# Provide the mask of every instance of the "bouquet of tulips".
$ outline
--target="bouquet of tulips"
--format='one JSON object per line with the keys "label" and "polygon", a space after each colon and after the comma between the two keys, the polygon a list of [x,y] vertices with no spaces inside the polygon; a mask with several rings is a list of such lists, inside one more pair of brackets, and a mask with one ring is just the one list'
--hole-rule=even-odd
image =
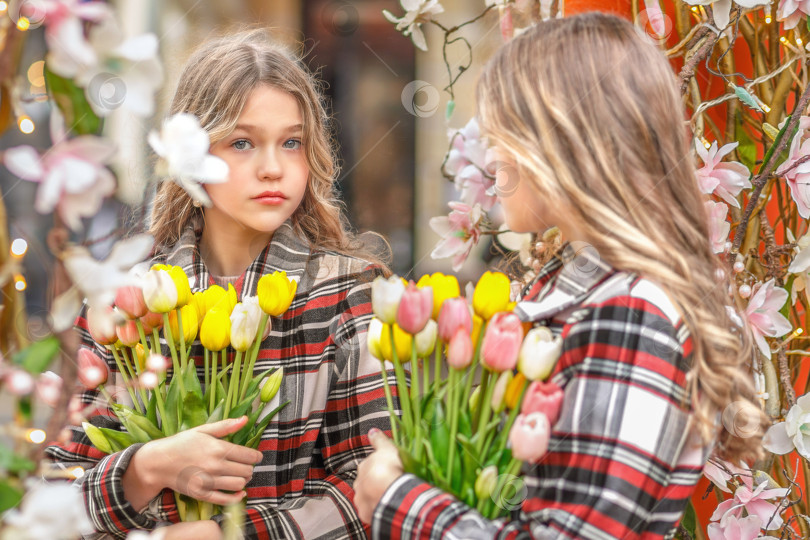
{"label": "bouquet of tulips", "polygon": [[[265,275],[259,280],[257,294],[237,302],[236,290],[229,283],[228,290],[216,285],[192,295],[187,276],[179,266],[154,265],[143,277],[142,285],[118,289],[114,305],[105,313],[87,312],[88,322],[93,339],[110,350],[132,403],[117,403],[105,387],[108,377],[107,364],[88,348],[81,349],[78,356],[80,381],[88,388],[98,388],[108,401],[126,431],[118,431],[83,423],[85,432],[96,447],[106,453],[118,452],[131,445],[164,437],[207,423],[248,415],[247,425],[226,439],[236,444],[257,448],[265,427],[288,402],[283,403],[259,419],[266,405],[279,392],[283,371],[271,369],[254,376],[253,372],[261,342],[270,330],[270,316],[277,317],[287,310],[296,292],[297,283],[281,272]],[[220,510],[213,505],[175,493],[179,514],[183,521],[207,520]],[[191,347],[198,337],[203,348],[204,380],[200,382],[195,361],[190,356]],[[161,340],[169,350],[170,360],[161,354]],[[171,379],[166,376],[170,364],[172,368]]]}
{"label": "bouquet of tulips", "polygon": [[[511,283],[505,274],[486,272],[476,284],[471,298],[461,298],[457,278],[439,273],[423,276],[417,283],[407,282],[396,276],[376,279],[371,290],[374,315],[368,331],[369,351],[382,362],[393,362],[402,415],[395,414],[388,380],[384,381],[392,423],[392,435],[406,470],[446,491],[492,520],[508,513],[523,488],[518,473],[523,462],[537,462],[547,451],[551,427],[558,418],[564,393],[557,385],[546,381],[561,353],[561,338],[553,336],[548,327],[524,325],[512,310],[515,304],[510,302]],[[410,362],[410,378],[403,366]]]}

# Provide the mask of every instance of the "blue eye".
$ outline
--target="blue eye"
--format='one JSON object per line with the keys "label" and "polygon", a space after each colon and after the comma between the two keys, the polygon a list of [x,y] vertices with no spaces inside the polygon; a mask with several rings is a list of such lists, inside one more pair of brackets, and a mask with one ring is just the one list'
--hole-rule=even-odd
{"label": "blue eye", "polygon": [[283,144],[283,148],[289,149],[296,150],[301,148],[302,143],[300,140],[294,139],[289,139]]}
{"label": "blue eye", "polygon": [[250,142],[245,139],[241,139],[234,141],[231,145],[233,148],[239,151],[243,151],[249,149],[249,146],[252,146]]}

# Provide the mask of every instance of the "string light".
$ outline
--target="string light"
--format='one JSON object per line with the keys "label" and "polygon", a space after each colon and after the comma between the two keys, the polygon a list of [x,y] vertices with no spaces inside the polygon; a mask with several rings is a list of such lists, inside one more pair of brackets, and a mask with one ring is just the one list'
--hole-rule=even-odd
{"label": "string light", "polygon": [[28,30],[30,26],[30,22],[28,18],[21,16],[17,22],[17,27],[20,31],[24,31]]}
{"label": "string light", "polygon": [[781,42],[785,44],[787,44],[787,39],[783,36],[781,36],[780,39]]}
{"label": "string light", "polygon": [[765,21],[766,24],[770,24],[772,19],[771,18],[770,16],[766,16]]}
{"label": "string light", "polygon": [[702,144],[704,145],[706,149],[710,149],[711,147],[711,145],[706,138],[702,137],[701,140]]}
{"label": "string light", "polygon": [[3,1],[0,1],[0,12],[6,12],[8,7],[8,6],[7,2]]}
{"label": "string light", "polygon": [[32,133],[35,129],[35,125],[31,118],[26,115],[23,115],[18,118],[18,124],[19,128],[24,134],[28,134]]}
{"label": "string light", "polygon": [[23,291],[26,289],[27,285],[26,281],[24,277],[24,276],[18,274],[18,275],[15,276],[15,287],[17,291]]}
{"label": "string light", "polygon": [[81,478],[85,475],[85,471],[82,467],[78,466],[77,466],[70,469],[70,473],[77,479]]}
{"label": "string light", "polygon": [[800,47],[802,44],[803,43],[801,38],[797,37],[796,40],[796,42]]}
{"label": "string light", "polygon": [[40,87],[45,86],[44,71],[44,60],[40,60],[32,63],[27,72],[27,76],[29,81],[32,85],[36,87]]}
{"label": "string light", "polygon": [[16,238],[11,245],[11,254],[16,257],[20,258],[20,257],[24,256],[27,250],[28,246],[27,242],[22,238]]}
{"label": "string light", "polygon": [[45,441],[46,437],[46,433],[40,429],[29,429],[26,434],[26,439],[35,444],[40,444]]}

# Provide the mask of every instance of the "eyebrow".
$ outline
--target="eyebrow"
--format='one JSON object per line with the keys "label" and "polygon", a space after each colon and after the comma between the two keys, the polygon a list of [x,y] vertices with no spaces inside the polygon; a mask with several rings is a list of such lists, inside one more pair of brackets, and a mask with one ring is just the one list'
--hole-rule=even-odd
{"label": "eyebrow", "polygon": [[[259,127],[251,124],[238,124],[234,127],[234,131],[239,130],[250,132],[254,132],[261,131]],[[284,128],[283,132],[296,132],[303,131],[303,124],[295,124]]]}

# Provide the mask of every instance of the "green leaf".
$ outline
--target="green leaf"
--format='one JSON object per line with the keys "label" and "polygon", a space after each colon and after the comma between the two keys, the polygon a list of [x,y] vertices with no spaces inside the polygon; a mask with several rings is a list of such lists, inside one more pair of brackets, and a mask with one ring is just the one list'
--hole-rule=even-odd
{"label": "green leaf", "polygon": [[810,29],[810,16],[808,16],[806,20],[806,24],[809,31]]}
{"label": "green leaf", "polygon": [[741,163],[747,167],[749,171],[753,169],[756,161],[756,144],[745,129],[742,119],[742,114],[738,111],[735,116],[735,127],[736,139],[739,144],[736,149]]}
{"label": "green leaf", "polygon": [[25,471],[33,471],[36,469],[36,465],[28,459],[22,456],[17,455],[12,449],[0,443],[0,470],[15,474]]}
{"label": "green leaf", "polygon": [[779,311],[785,318],[789,319],[792,305],[790,301],[791,293],[794,280],[796,276],[791,274],[786,282],[783,287],[788,293],[788,299]]}
{"label": "green leaf", "polygon": [[23,494],[23,491],[11,485],[6,481],[0,481],[0,512],[4,512],[9,509],[13,508],[18,505],[22,498]]}
{"label": "green leaf", "polygon": [[73,80],[61,77],[49,70],[46,63],[44,71],[47,89],[51,95],[64,116],[66,128],[79,135],[96,134],[100,133],[101,121],[92,109],[86,97],[84,89],[75,84]]}
{"label": "green leaf", "polygon": [[254,433],[250,438],[246,446],[256,449],[264,431],[269,423],[276,415],[280,411],[290,402],[286,401],[274,409],[257,424],[256,423]]}
{"label": "green leaf", "polygon": [[245,414],[251,407],[254,401],[259,394],[260,390],[256,389],[251,393],[247,394],[244,400],[240,401],[229,413],[229,418],[238,418]]}
{"label": "green leaf", "polygon": [[[125,449],[137,442],[133,436],[129,433],[106,428],[97,428],[104,436],[112,448],[112,452],[107,453],[111,453],[117,452]],[[103,451],[100,447],[99,449]],[[86,427],[85,430],[87,432]]]}
{"label": "green leaf", "polygon": [[[211,413],[206,423],[213,423],[222,420],[224,415],[224,406],[225,400],[221,399],[217,405]],[[210,401],[205,400],[206,404]]]}
{"label": "green leaf", "polygon": [[146,416],[155,426],[159,426],[157,411],[157,394],[160,390],[160,388],[154,389],[147,405],[146,412]]}
{"label": "green leaf", "polygon": [[203,394],[200,382],[197,373],[196,366],[193,361],[189,361],[185,368],[183,375],[183,380],[186,392],[192,392],[198,395],[198,396],[202,401]]}
{"label": "green leaf", "polygon": [[202,399],[202,395],[199,395],[195,392],[185,394],[183,401],[183,418],[181,424],[181,431],[193,428],[206,423],[208,416],[206,406]]}
{"label": "green leaf", "polygon": [[17,352],[12,358],[12,362],[33,374],[39,374],[45,371],[59,351],[60,343],[59,339],[54,336],[49,336]]}
{"label": "green leaf", "polygon": [[253,378],[247,387],[245,395],[247,396],[259,389],[259,385],[264,378],[276,372],[278,368],[271,368],[258,375]]}
{"label": "green leaf", "polygon": [[698,526],[698,522],[694,507],[693,506],[691,500],[687,502],[686,508],[681,521],[681,526],[694,538],[696,535],[696,530]]}
{"label": "green leaf", "polygon": [[[762,171],[770,159],[773,153],[781,140],[785,135],[786,130],[790,122],[791,117],[789,114],[785,119],[782,127],[776,136],[773,143],[766,152],[759,169],[758,174]],[[788,150],[791,144],[792,139],[798,131],[799,124],[797,123],[786,144],[785,149],[776,161],[776,164],[773,170],[778,169],[782,162],[784,162],[788,155]]]}
{"label": "green leaf", "polygon": [[442,471],[446,471],[448,462],[450,439],[449,424],[445,414],[444,405],[441,400],[435,400],[432,417],[430,425],[430,444],[434,455]]}
{"label": "green leaf", "polygon": [[165,406],[166,416],[163,420],[163,432],[169,436],[178,432],[178,428],[180,424],[180,419],[177,411],[182,405],[179,393],[179,386],[178,379],[173,377],[169,385],[166,397]]}
{"label": "green leaf", "polygon": [[147,442],[164,437],[164,433],[160,430],[146,417],[128,408],[119,405],[115,410],[116,414],[127,431],[135,438],[137,442]]}

